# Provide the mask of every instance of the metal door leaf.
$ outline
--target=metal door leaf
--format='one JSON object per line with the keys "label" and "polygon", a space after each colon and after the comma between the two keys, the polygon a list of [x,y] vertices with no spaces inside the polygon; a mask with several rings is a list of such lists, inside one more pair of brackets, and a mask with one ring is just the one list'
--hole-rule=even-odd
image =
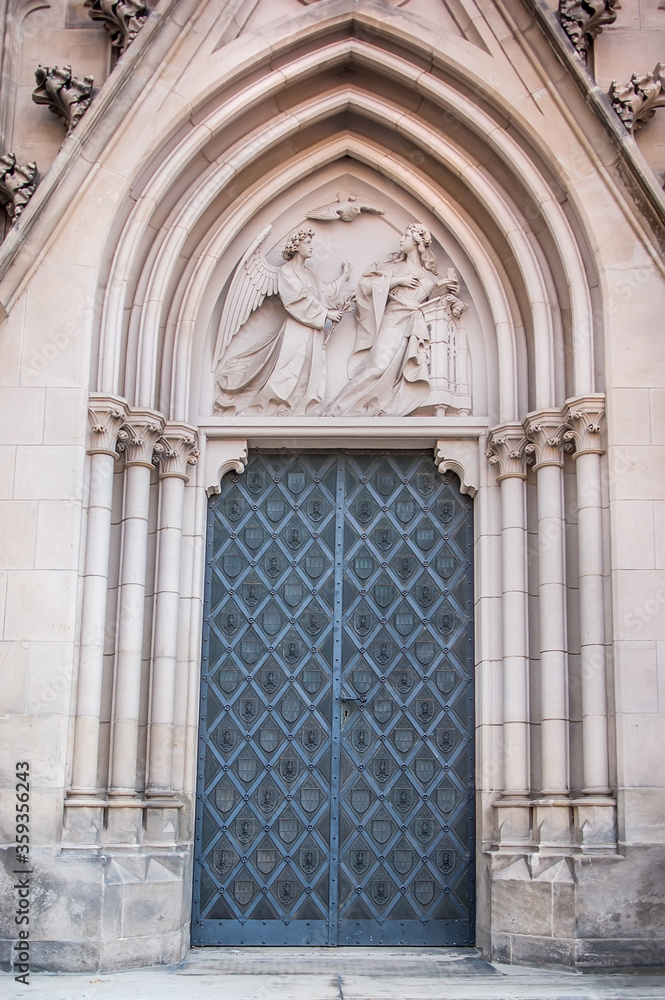
{"label": "metal door leaf", "polygon": [[225,507],[226,515],[230,520],[234,522],[240,519],[244,511],[245,504],[242,498],[239,494],[229,496],[226,500]]}
{"label": "metal door leaf", "polygon": [[374,756],[372,760],[372,772],[374,777],[378,782],[383,783],[389,780],[393,771],[392,759],[387,756],[382,755],[380,756]]}
{"label": "metal door leaf", "polygon": [[371,793],[367,786],[362,785],[351,788],[351,805],[355,812],[359,814],[366,812],[370,805],[371,799]]}
{"label": "metal door leaf", "polygon": [[258,848],[256,854],[256,865],[259,871],[263,874],[270,874],[274,869],[277,863],[278,855],[276,849]]}
{"label": "metal door leaf", "polygon": [[356,556],[354,560],[354,570],[357,576],[362,580],[369,578],[373,571],[374,567],[374,561],[369,554],[364,553]]}
{"label": "metal door leaf", "polygon": [[215,804],[217,809],[223,813],[229,812],[233,807],[235,803],[235,791],[232,787],[226,786],[215,789]]}
{"label": "metal door leaf", "polygon": [[427,667],[434,659],[436,655],[436,643],[432,640],[422,639],[416,641],[415,647],[416,657],[420,663]]}
{"label": "metal door leaf", "polygon": [[234,885],[234,894],[235,898],[240,905],[246,905],[253,899],[255,888],[255,883],[250,880],[235,880]]}
{"label": "metal door leaf", "polygon": [[251,723],[256,720],[258,713],[258,700],[255,698],[242,698],[239,703],[239,714],[244,723]]}
{"label": "metal door leaf", "polygon": [[325,559],[320,549],[310,549],[305,558],[305,569],[307,574],[313,579],[318,579],[324,571],[325,565]]}
{"label": "metal door leaf", "polygon": [[395,594],[395,587],[391,584],[377,584],[374,588],[374,599],[379,606],[386,609],[393,602]]}
{"label": "metal door leaf", "polygon": [[265,483],[265,472],[258,470],[251,470],[246,473],[246,484],[247,488],[252,494],[256,495],[263,490]]}
{"label": "metal door leaf", "polygon": [[406,524],[412,520],[416,512],[416,503],[411,499],[406,500],[398,500],[395,504],[395,515],[401,523]]}
{"label": "metal door leaf", "polygon": [[382,844],[386,843],[391,838],[393,825],[389,819],[375,819],[372,823],[372,834],[377,843]]}
{"label": "metal door leaf", "polygon": [[370,893],[373,900],[377,906],[382,907],[386,905],[391,899],[393,892],[393,886],[390,880],[386,879],[371,879]]}
{"label": "metal door leaf", "polygon": [[302,601],[304,594],[304,588],[301,582],[296,580],[288,580],[284,587],[284,601],[291,607],[295,607]]}
{"label": "metal door leaf", "polygon": [[307,847],[301,849],[299,853],[299,866],[304,873],[309,876],[318,868],[319,862],[319,851],[316,849]]}
{"label": "metal door leaf", "polygon": [[396,477],[392,471],[386,468],[381,470],[374,476],[374,481],[377,491],[383,496],[389,496],[394,490],[396,483]]}
{"label": "metal door leaf", "polygon": [[435,882],[431,879],[416,879],[414,883],[414,895],[418,902],[423,905],[428,905],[434,897]]}
{"label": "metal door leaf", "polygon": [[217,681],[221,690],[229,694],[233,692],[237,687],[239,683],[239,674],[237,668],[221,668],[218,672]]}
{"label": "metal door leaf", "polygon": [[434,776],[435,768],[435,762],[432,758],[426,757],[418,757],[415,762],[415,774],[421,783],[426,784],[430,782]]}
{"label": "metal door leaf", "polygon": [[444,694],[450,694],[453,690],[457,681],[457,675],[455,671],[451,669],[440,669],[436,671],[436,684],[438,689]]}
{"label": "metal door leaf", "polygon": [[410,634],[415,626],[416,622],[416,618],[412,611],[398,611],[395,616],[395,626],[396,630],[400,635],[405,636]]}
{"label": "metal door leaf", "polygon": [[259,583],[250,582],[243,585],[242,594],[244,602],[251,608],[255,607],[261,599],[262,586]]}
{"label": "metal door leaf", "polygon": [[283,780],[288,784],[292,784],[296,779],[300,770],[300,765],[298,760],[295,756],[289,755],[284,755],[279,762],[279,772]]}
{"label": "metal door leaf", "polygon": [[322,671],[317,668],[307,667],[303,669],[301,681],[303,688],[309,693],[314,694],[320,689],[322,682]]}
{"label": "metal door leaf", "polygon": [[454,631],[456,624],[456,616],[453,610],[449,609],[438,614],[436,618],[436,624],[438,629],[444,636],[448,636]]}
{"label": "metal door leaf", "polygon": [[287,473],[287,486],[290,491],[298,496],[305,489],[306,483],[306,473],[301,469],[295,468]]}
{"label": "metal door leaf", "polygon": [[238,861],[238,856],[235,851],[229,848],[222,848],[213,850],[213,869],[221,876],[226,876]]}
{"label": "metal door leaf", "polygon": [[396,747],[400,752],[405,753],[409,751],[413,745],[415,735],[413,729],[408,729],[396,728],[394,732],[394,743]]}
{"label": "metal door leaf", "polygon": [[273,522],[278,522],[285,514],[287,506],[284,500],[280,497],[275,497],[273,498],[269,498],[266,503],[266,513],[268,518]]}
{"label": "metal door leaf", "polygon": [[255,820],[251,815],[240,815],[236,821],[235,827],[236,831],[236,837],[240,843],[245,845],[251,842],[254,838],[256,825]]}
{"label": "metal door leaf", "polygon": [[457,563],[455,557],[451,555],[442,554],[442,555],[437,556],[436,563],[437,573],[444,579],[450,579],[454,573]]}
{"label": "metal door leaf", "polygon": [[365,694],[370,690],[373,680],[373,672],[368,668],[355,668],[352,674],[352,681],[354,689],[360,694]]}
{"label": "metal door leaf", "polygon": [[368,635],[372,628],[372,616],[368,608],[362,607],[353,614],[353,627],[357,634],[362,637]]}
{"label": "metal door leaf", "polygon": [[413,673],[411,669],[407,667],[398,667],[393,672],[392,677],[392,681],[397,691],[401,694],[406,694],[413,688]]}
{"label": "metal door leaf", "polygon": [[222,556],[222,564],[224,572],[228,577],[234,578],[241,572],[243,563],[243,558],[237,550],[230,550]]}
{"label": "metal door leaf", "polygon": [[395,537],[395,533],[393,529],[387,527],[381,526],[375,529],[374,535],[375,543],[380,550],[385,552],[392,547]]}
{"label": "metal door leaf", "polygon": [[436,732],[436,740],[438,748],[445,754],[449,754],[455,747],[457,740],[457,731],[453,728],[439,728]]}
{"label": "metal door leaf", "polygon": [[278,823],[278,834],[281,840],[286,843],[291,843],[297,838],[299,830],[298,820],[292,812],[285,811],[279,818]]}
{"label": "metal door leaf", "polygon": [[322,737],[322,732],[319,726],[307,726],[302,730],[301,737],[301,741],[304,748],[308,753],[313,753],[320,748]]}
{"label": "metal door leaf", "polygon": [[452,873],[456,866],[457,861],[456,850],[436,850],[436,864],[439,871],[446,877]]}
{"label": "metal door leaf", "polygon": [[414,852],[410,849],[395,849],[392,854],[392,863],[395,870],[404,875],[410,871],[414,863]]}
{"label": "metal door leaf", "polygon": [[445,523],[450,522],[454,516],[455,512],[455,501],[452,499],[446,499],[437,501],[437,516]]}
{"label": "metal door leaf", "polygon": [[371,736],[369,729],[362,723],[355,726],[352,732],[352,744],[358,753],[364,753],[370,748]]}
{"label": "metal door leaf", "polygon": [[269,727],[262,727],[259,731],[259,743],[262,749],[268,753],[272,753],[279,746],[279,731],[277,728]]}
{"label": "metal door leaf", "polygon": [[249,783],[254,779],[257,773],[258,765],[257,759],[253,757],[240,757],[238,761],[237,769],[239,778],[244,782]]}
{"label": "metal door leaf", "polygon": [[430,495],[434,489],[435,485],[435,480],[434,473],[430,471],[425,471],[421,472],[418,472],[416,478],[416,485],[419,492],[424,496]]}
{"label": "metal door leaf", "polygon": [[262,623],[264,631],[269,635],[274,635],[278,633],[282,625],[283,617],[279,611],[265,611],[262,616]]}
{"label": "metal door leaf", "polygon": [[306,509],[308,517],[314,522],[317,523],[321,521],[324,517],[326,512],[326,506],[325,501],[322,497],[314,496],[307,501]]}
{"label": "metal door leaf", "polygon": [[319,788],[314,786],[302,786],[300,793],[300,799],[303,810],[308,813],[313,813],[318,809],[321,799],[321,792]]}
{"label": "metal door leaf", "polygon": [[237,739],[237,733],[236,729],[219,726],[216,731],[215,738],[217,745],[222,753],[227,754],[235,747]]}
{"label": "metal door leaf", "polygon": [[394,650],[393,643],[388,640],[381,638],[374,642],[372,648],[375,661],[380,665],[384,665],[390,662],[394,654]]}
{"label": "metal door leaf", "polygon": [[255,550],[261,547],[264,537],[264,531],[262,527],[259,523],[250,523],[245,527],[244,534],[245,542],[250,549]]}
{"label": "metal door leaf", "polygon": [[355,503],[355,511],[356,517],[360,522],[364,524],[370,521],[374,512],[374,504],[368,493],[358,498]]}
{"label": "metal door leaf", "polygon": [[387,698],[375,698],[373,704],[373,714],[379,723],[385,723],[392,717],[393,711],[393,703],[391,699]]}
{"label": "metal door leaf", "polygon": [[456,793],[454,788],[445,786],[437,788],[436,797],[437,806],[443,813],[448,814],[454,809],[456,800]]}
{"label": "metal door leaf", "polygon": [[300,716],[302,709],[302,702],[297,698],[292,697],[290,698],[283,698],[281,702],[280,709],[282,716],[287,722],[292,723],[296,721]]}
{"label": "metal door leaf", "polygon": [[395,569],[398,575],[402,579],[408,579],[413,574],[415,567],[415,560],[412,556],[404,554],[400,554],[396,557],[395,564]]}
{"label": "metal door leaf", "polygon": [[416,699],[416,716],[423,725],[426,725],[430,723],[434,717],[435,711],[435,704],[434,699],[430,698]]}

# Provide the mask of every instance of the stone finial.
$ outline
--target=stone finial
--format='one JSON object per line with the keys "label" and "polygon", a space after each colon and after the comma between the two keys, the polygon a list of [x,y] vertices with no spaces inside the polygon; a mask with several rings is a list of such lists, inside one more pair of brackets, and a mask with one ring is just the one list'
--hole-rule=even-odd
{"label": "stone finial", "polygon": [[116,448],[119,438],[119,433],[127,417],[123,400],[113,396],[105,397],[98,396],[90,399],[89,411],[90,433],[90,446],[88,450],[88,454],[107,454],[115,457],[117,453]]}
{"label": "stone finial", "polygon": [[569,429],[564,432],[564,440],[575,447],[574,455],[575,459],[582,454],[603,454],[604,450],[601,432],[605,416],[605,404],[604,397],[601,393],[568,400],[564,408],[564,415],[566,423]]}
{"label": "stone finial", "polygon": [[164,418],[155,410],[130,410],[130,412],[118,435],[117,451],[125,454],[125,465],[142,465],[152,467],[154,459],[153,453],[163,431],[164,425]]}
{"label": "stone finial", "polygon": [[533,463],[534,470],[546,465],[563,466],[563,451],[573,451],[573,445],[565,436],[568,428],[562,419],[560,409],[546,409],[541,411],[531,413],[525,418],[524,425],[527,443],[524,448],[527,462]]}
{"label": "stone finial", "polygon": [[523,426],[518,423],[506,423],[493,428],[489,433],[486,454],[489,464],[498,466],[498,481],[510,477],[526,478],[526,457],[525,448],[528,442],[525,436]]}
{"label": "stone finial", "polygon": [[24,165],[17,162],[15,153],[0,154],[0,200],[4,205],[8,215],[13,222],[18,219],[37,186],[37,170],[36,163],[30,162]]}
{"label": "stone finial", "polygon": [[665,79],[663,75],[665,64],[659,62],[653,71],[640,76],[633,74],[629,83],[624,86],[613,81],[610,87],[609,94],[610,100],[615,111],[629,132],[634,133],[653,117],[657,108],[665,106]]}
{"label": "stone finial", "polygon": [[559,0],[558,14],[561,25],[577,52],[586,60],[589,45],[596,36],[600,34],[603,28],[613,23],[618,16],[615,8],[619,8],[619,0]]}
{"label": "stone finial", "polygon": [[85,0],[85,6],[89,6],[89,16],[93,20],[102,22],[111,39],[111,44],[120,56],[132,42],[149,16],[150,11],[146,5],[138,0]]}
{"label": "stone finial", "polygon": [[159,478],[178,477],[188,481],[188,468],[197,464],[200,453],[197,447],[197,435],[194,429],[185,424],[168,423],[154,449],[154,457],[159,466]]}
{"label": "stone finial", "polygon": [[74,128],[90,105],[93,95],[93,76],[85,76],[81,82],[71,74],[71,66],[64,66],[61,70],[56,66],[52,68],[40,65],[35,72],[37,86],[32,95],[32,100],[37,104],[47,105],[52,113],[59,117],[66,127],[68,135]]}

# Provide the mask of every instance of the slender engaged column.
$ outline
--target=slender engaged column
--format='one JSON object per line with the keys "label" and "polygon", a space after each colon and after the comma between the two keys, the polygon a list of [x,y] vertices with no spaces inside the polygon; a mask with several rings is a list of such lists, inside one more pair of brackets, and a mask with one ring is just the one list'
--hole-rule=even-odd
{"label": "slender engaged column", "polygon": [[565,576],[565,533],[563,487],[563,436],[566,429],[559,410],[545,410],[527,415],[525,426],[529,443],[524,450],[535,459],[534,469],[537,475],[539,602],[542,776],[542,794],[549,796],[568,796],[569,790],[568,675]]}
{"label": "slender engaged column", "polygon": [[99,739],[109,562],[114,465],[118,456],[116,448],[119,433],[126,416],[123,400],[115,397],[92,397],[89,412],[91,431],[89,495],[81,620],[81,632],[77,687],[76,723],[73,753],[72,782],[69,795],[90,795],[96,793],[98,780]]}
{"label": "slender engaged column", "polygon": [[125,427],[129,437],[123,446],[126,454],[125,463],[121,562],[116,647],[110,795],[135,795],[138,745],[138,735],[147,558],[148,522],[153,449],[163,429],[163,418],[152,410],[133,410]]}
{"label": "slender engaged column", "polygon": [[150,703],[148,794],[173,794],[172,767],[174,737],[176,672],[180,599],[183,513],[185,485],[188,481],[187,468],[196,464],[199,453],[196,447],[196,431],[185,424],[167,424],[164,434],[155,447],[155,457],[159,463],[160,487],[155,612]]}
{"label": "slender engaged column", "polygon": [[567,422],[570,428],[565,437],[575,444],[576,480],[577,484],[581,658],[582,729],[583,747],[583,794],[588,795],[606,795],[610,792],[608,739],[604,604],[604,572],[602,522],[601,457],[604,451],[601,440],[601,424],[604,417],[604,396],[594,395],[569,400],[566,405]]}
{"label": "slender engaged column", "polygon": [[[490,464],[498,466],[501,495],[502,529],[502,601],[504,702],[503,707],[504,772],[503,798],[528,801],[530,787],[529,746],[527,590],[526,557],[526,513],[524,448],[526,444],[523,427],[515,422],[494,428],[489,434],[487,456]],[[523,825],[522,835],[527,836],[527,830]]]}

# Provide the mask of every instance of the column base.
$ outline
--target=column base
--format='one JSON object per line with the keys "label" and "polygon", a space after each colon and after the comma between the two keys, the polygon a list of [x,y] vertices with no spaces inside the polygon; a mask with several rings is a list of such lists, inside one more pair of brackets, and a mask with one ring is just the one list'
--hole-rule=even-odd
{"label": "column base", "polygon": [[585,854],[617,854],[617,832],[616,801],[612,797],[599,795],[582,797],[571,801],[573,809],[573,832],[575,845]]}
{"label": "column base", "polygon": [[568,853],[572,843],[572,827],[573,819],[571,801],[568,796],[551,796],[532,801],[533,813],[533,831],[534,841],[540,853],[555,854]]}
{"label": "column base", "polygon": [[531,824],[531,803],[529,799],[521,797],[505,797],[493,802],[496,813],[496,832],[495,843],[498,850],[513,853],[521,853],[532,847]]}

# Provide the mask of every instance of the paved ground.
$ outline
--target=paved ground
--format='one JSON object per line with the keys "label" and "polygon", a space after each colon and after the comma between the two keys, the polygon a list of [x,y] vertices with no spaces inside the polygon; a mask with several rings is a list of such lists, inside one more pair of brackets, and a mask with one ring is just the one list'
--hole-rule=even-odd
{"label": "paved ground", "polygon": [[441,952],[434,949],[307,949],[207,949],[194,950],[178,967],[163,967],[101,975],[69,975],[31,974],[29,987],[18,986],[8,974],[0,984],[0,997],[36,1000],[551,1000],[665,1000],[665,975],[645,974],[584,974],[489,965],[474,950],[464,949]]}

